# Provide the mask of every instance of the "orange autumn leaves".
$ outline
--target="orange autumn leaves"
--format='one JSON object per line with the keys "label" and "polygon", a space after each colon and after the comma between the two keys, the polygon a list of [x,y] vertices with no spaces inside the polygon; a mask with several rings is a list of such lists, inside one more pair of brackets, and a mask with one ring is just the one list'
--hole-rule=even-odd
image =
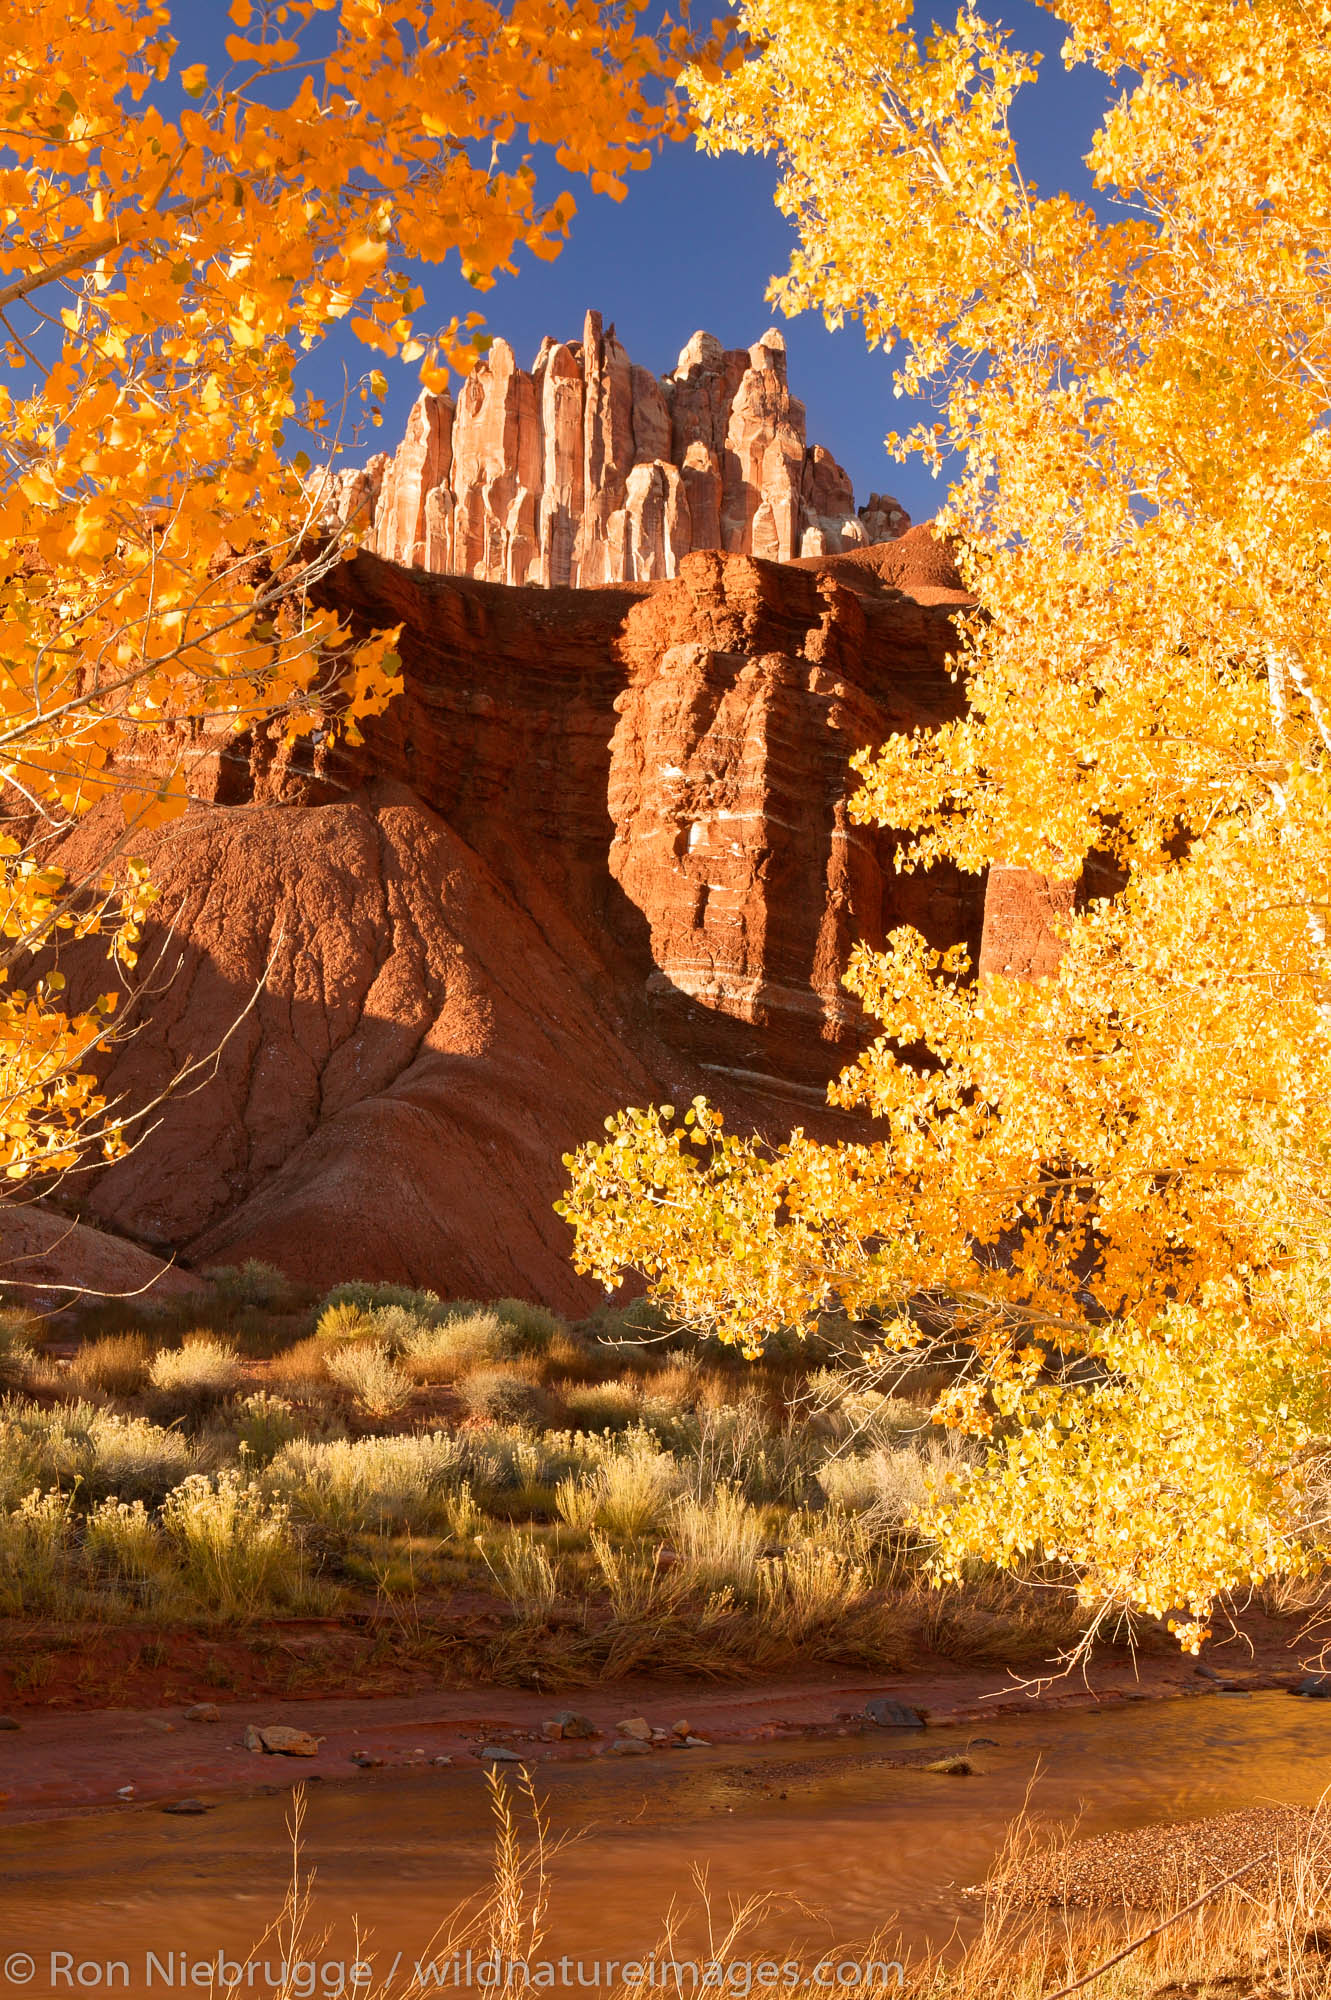
{"label": "orange autumn leaves", "polygon": [[42,859],[70,821],[113,793],[123,802],[127,836],[185,806],[191,754],[262,715],[303,733],[334,710],[348,732],[390,700],[400,680],[391,634],[353,645],[311,600],[312,585],[341,552],[319,525],[300,475],[333,448],[346,413],[319,406],[297,384],[298,360],[345,320],[374,360],[407,361],[433,387],[470,358],[478,314],[431,324],[408,262],[449,263],[481,291],[522,252],[557,255],[573,218],[571,195],[543,202],[525,149],[548,145],[566,169],[613,193],[683,124],[669,85],[683,31],[649,37],[632,9],[586,0],[335,0],[232,4],[224,55],[213,65],[185,59],[159,0],[16,0],[0,14],[0,431],[0,759],[11,823],[0,861],[0,902],[7,914],[0,973],[21,982],[0,1013],[0,1169],[19,1178],[35,1165],[71,1163],[77,1130],[106,1116],[77,1063],[106,1027],[105,1014],[67,1022],[50,986],[29,988],[31,953],[60,929],[107,929],[113,954],[128,960],[151,890],[135,876],[64,885]]}
{"label": "orange autumn leaves", "polygon": [[911,933],[856,956],[848,979],[884,1030],[834,1094],[884,1121],[864,1147],[693,1142],[665,1113],[629,1113],[576,1158],[568,1208],[581,1265],[611,1283],[634,1267],[695,1322],[747,1343],[834,1304],[883,1317],[888,1349],[921,1339],[912,1303],[927,1296],[961,1343],[965,1362],[936,1414],[986,1439],[984,1462],[929,1514],[940,1573],[958,1575],[977,1557],[1074,1581],[1091,1615],[1127,1607],[1169,1620],[1194,1646],[1222,1601],[1321,1558],[1317,1469],[1331,1426],[1322,1348],[1331,1314],[1331,665],[1331,278],[1331,8],[1217,9],[1198,0],[1059,0],[1068,56],[1114,78],[1113,104],[1090,144],[1097,206],[1032,187],[1012,135],[1011,106],[1039,66],[969,8],[928,34],[902,5],[750,0],[739,11],[752,53],[733,74],[686,78],[708,147],[775,152],[798,246],[773,296],[901,348],[899,385],[935,394],[940,419],[906,442],[934,462],[946,448],[960,470],[944,516],[985,612],[958,640],[970,712],[937,734],[897,738],[860,761],[859,816],[910,831],[903,865],[1020,863],[1067,877],[1093,852],[1115,862],[1126,886],[1070,916],[1057,979],[958,978]]}

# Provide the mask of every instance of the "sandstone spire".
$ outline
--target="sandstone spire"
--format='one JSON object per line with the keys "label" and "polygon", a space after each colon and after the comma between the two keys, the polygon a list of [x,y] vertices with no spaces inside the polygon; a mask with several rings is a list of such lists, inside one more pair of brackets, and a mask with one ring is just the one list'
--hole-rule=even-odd
{"label": "sandstone spire", "polygon": [[895,539],[910,526],[908,514],[890,497],[875,494],[857,514],[849,478],[824,447],[807,445],[805,407],[788,389],[785,338],[773,328],[750,348],[729,350],[701,329],[682,348],[674,370],[661,378],[631,361],[611,326],[589,310],[578,344],[544,340],[530,372],[520,369],[510,344],[498,339],[452,398],[427,394],[418,399],[395,457],[325,479],[325,509],[340,522],[355,517],[370,525],[368,539],[380,554],[405,565],[513,584],[588,585],[673,578],[691,550],[716,548],[781,561]]}

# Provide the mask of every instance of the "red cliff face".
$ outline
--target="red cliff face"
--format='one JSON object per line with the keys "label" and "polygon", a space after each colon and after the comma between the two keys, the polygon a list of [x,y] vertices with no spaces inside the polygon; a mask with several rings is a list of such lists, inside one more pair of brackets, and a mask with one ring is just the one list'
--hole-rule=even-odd
{"label": "red cliff face", "polygon": [[[406,690],[354,751],[241,739],[217,759],[212,798],[146,845],[163,914],[138,1035],[115,1055],[109,1083],[134,1103],[147,1102],[187,1061],[215,1055],[206,1086],[170,1097],[136,1154],[93,1179],[82,1211],[194,1266],[260,1256],[312,1280],[357,1275],[423,1282],[452,1295],[523,1293],[575,1310],[591,1298],[568,1264],[568,1234],[551,1209],[564,1181],[560,1159],[619,1105],[708,1092],[737,1124],[853,1130],[821,1106],[823,1084],[850,1056],[864,1028],[839,984],[851,943],[910,920],[940,943],[980,936],[979,883],[893,873],[891,835],[849,824],[852,750],[956,712],[957,690],[944,669],[957,582],[940,547],[921,529],[877,549],[781,567],[742,555],[687,554],[675,578],[648,588],[517,589],[416,573],[363,554],[331,580],[341,608],[372,624],[400,624]],[[73,986],[103,976],[73,951]],[[99,838],[91,823],[75,839],[85,853]]]}
{"label": "red cliff face", "polygon": [[631,361],[611,328],[589,311],[580,343],[544,341],[530,372],[520,368],[507,341],[497,340],[454,397],[426,393],[416,403],[396,455],[324,477],[321,500],[333,518],[360,521],[374,550],[403,565],[502,583],[580,586],[674,578],[687,553],[711,548],[778,561],[836,553],[894,539],[910,525],[896,501],[876,494],[857,512],[849,478],[824,447],[805,445],[805,407],[788,391],[784,338],[773,329],[748,350],[726,350],[707,332],[694,333],[671,373],[659,379]]}

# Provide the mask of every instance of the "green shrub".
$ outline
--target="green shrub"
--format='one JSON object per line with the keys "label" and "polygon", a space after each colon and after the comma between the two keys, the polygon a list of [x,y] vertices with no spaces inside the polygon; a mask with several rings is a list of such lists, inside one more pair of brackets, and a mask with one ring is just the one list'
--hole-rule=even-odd
{"label": "green shrub", "polygon": [[279,1313],[291,1310],[294,1304],[294,1289],[289,1278],[274,1266],[256,1259],[250,1259],[240,1266],[216,1266],[201,1273],[223,1306],[237,1311],[250,1310]]}
{"label": "green shrub", "polygon": [[537,1354],[546,1352],[555,1336],[567,1330],[565,1323],[560,1317],[539,1304],[515,1298],[501,1298],[494,1302],[491,1310],[500,1323],[510,1333],[512,1345],[516,1351]]}
{"label": "green shrub", "polygon": [[83,1343],[72,1357],[67,1379],[80,1394],[101,1393],[116,1396],[132,1396],[142,1389],[147,1379],[152,1350],[147,1334],[133,1332],[105,1336]]}
{"label": "green shrub", "polygon": [[234,1426],[237,1447],[256,1463],[265,1464],[286,1444],[302,1434],[302,1423],[291,1403],[266,1391],[259,1391],[236,1402],[227,1413],[230,1424]]}

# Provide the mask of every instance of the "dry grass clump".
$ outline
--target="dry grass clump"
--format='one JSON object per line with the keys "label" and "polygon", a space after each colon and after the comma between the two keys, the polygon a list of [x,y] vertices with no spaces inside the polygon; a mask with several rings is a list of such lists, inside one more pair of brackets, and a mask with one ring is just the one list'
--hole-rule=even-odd
{"label": "dry grass clump", "polygon": [[138,1393],[147,1381],[153,1350],[145,1333],[121,1333],[86,1342],[76,1352],[69,1363],[68,1380],[79,1395],[99,1393],[128,1398]]}
{"label": "dry grass clump", "polygon": [[297,1341],[277,1354],[269,1364],[269,1379],[293,1393],[316,1394],[327,1387],[330,1379],[328,1373],[329,1346],[326,1341],[315,1335]]}
{"label": "dry grass clump", "polygon": [[584,1533],[595,1527],[623,1538],[636,1538],[660,1528],[671,1501],[679,1494],[684,1478],[673,1455],[652,1449],[639,1438],[633,1448],[613,1453],[585,1476],[569,1475],[555,1489],[558,1512],[569,1527]]}
{"label": "dry grass clump", "polygon": [[745,1598],[756,1591],[759,1561],[767,1540],[761,1516],[734,1486],[723,1484],[717,1486],[705,1502],[686,1495],[675,1502],[670,1514],[670,1536],[677,1555],[681,1577],[707,1592],[726,1587]]}
{"label": "dry grass clump", "polygon": [[401,1410],[411,1398],[412,1382],[393,1362],[386,1345],[376,1342],[350,1344],[329,1353],[327,1368],[330,1378],[350,1393],[358,1407],[372,1417],[383,1420]]}
{"label": "dry grass clump", "polygon": [[234,1347],[206,1333],[199,1332],[187,1337],[181,1347],[160,1349],[149,1363],[148,1379],[160,1408],[182,1416],[190,1416],[214,1405],[234,1391],[240,1378],[240,1359]]}

